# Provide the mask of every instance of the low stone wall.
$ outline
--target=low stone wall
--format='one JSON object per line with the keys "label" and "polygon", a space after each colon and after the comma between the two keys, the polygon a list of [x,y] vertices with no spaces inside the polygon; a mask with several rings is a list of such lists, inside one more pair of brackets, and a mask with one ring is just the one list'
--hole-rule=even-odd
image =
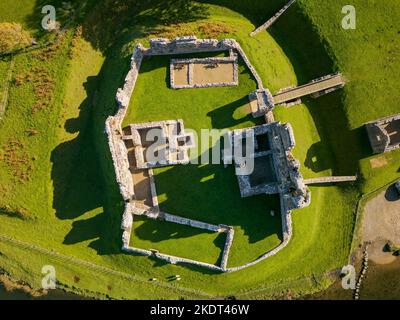
{"label": "low stone wall", "polygon": [[152,203],[155,208],[159,209],[158,199],[155,182],[154,178],[154,174],[152,168],[148,169],[150,182],[150,187],[152,198]]}
{"label": "low stone wall", "polygon": [[[133,210],[133,206],[128,202],[123,216],[121,228],[124,229],[122,239],[123,243],[122,250],[126,252],[157,258],[172,264],[187,264],[194,265],[216,271],[224,271],[222,267],[194,260],[171,255],[164,254],[154,249],[142,249],[130,246],[130,239],[133,228],[133,220],[131,210]],[[156,217],[149,215],[145,215],[152,219],[161,219],[165,221],[171,222],[197,228],[208,230],[214,232],[227,232],[228,236],[227,243],[225,246],[225,252],[229,253],[229,249],[233,239],[233,229],[234,228],[222,225],[213,225],[202,222],[181,217],[165,213],[162,213]],[[227,261],[227,258],[222,261]]]}
{"label": "low stone wall", "polygon": [[290,0],[283,8],[278,11],[275,15],[262,25],[249,34],[252,37],[261,32],[267,29],[279,19],[280,17],[296,0]]}
{"label": "low stone wall", "polygon": [[[239,84],[238,73],[238,65],[237,56],[225,58],[215,57],[206,58],[178,59],[172,59],[170,65],[170,82],[171,88],[176,89],[200,88],[217,87],[236,86]],[[233,64],[233,73],[231,82],[218,82],[212,83],[198,84],[194,83],[193,76],[194,72],[193,67],[194,64]],[[179,64],[183,64],[188,66],[188,85],[179,85],[175,83],[175,67]]]}
{"label": "low stone wall", "polygon": [[290,241],[292,236],[292,225],[291,212],[286,206],[285,196],[281,196],[280,201],[281,199],[281,208],[282,226],[283,240],[281,244],[272,250],[266,253],[257,259],[241,266],[229,268],[224,270],[226,272],[233,272],[245,269],[261,262],[264,260],[273,256],[286,247]]}
{"label": "low stone wall", "polygon": [[[135,47],[133,54],[131,58],[131,67],[125,79],[124,85],[122,89],[118,89],[116,97],[119,107],[126,109],[129,105],[130,100],[135,86],[141,65],[144,55],[145,49],[140,44]],[[125,115],[124,113],[121,121],[121,123]],[[116,117],[119,114],[117,113]]]}
{"label": "low stone wall", "polygon": [[228,227],[226,231],[227,235],[226,241],[224,246],[224,250],[222,255],[221,264],[221,268],[224,272],[227,270],[227,266],[230,250],[231,247],[233,242],[234,236],[234,230],[232,227]]}
{"label": "low stone wall", "polygon": [[131,174],[129,170],[129,162],[127,156],[127,151],[125,146],[119,135],[118,130],[121,124],[117,122],[115,118],[109,117],[106,121],[106,133],[108,138],[108,142],[112,157],[116,178],[120,191],[122,196],[125,201],[130,201],[134,195],[133,182]]}
{"label": "low stone wall", "polygon": [[[279,246],[263,255],[259,258],[247,264],[232,268],[227,268],[228,257],[234,236],[234,228],[223,225],[214,225],[158,212],[154,214],[143,212],[147,217],[154,219],[159,219],[217,232],[225,232],[227,236],[221,261],[221,266],[214,265],[189,259],[163,254],[155,250],[147,250],[136,248],[130,246],[130,239],[133,228],[133,215],[137,209],[134,202],[134,193],[132,176],[129,170],[129,164],[125,144],[122,138],[122,125],[139,72],[140,67],[144,56],[194,53],[194,52],[223,51],[229,50],[231,58],[234,50],[238,52],[255,78],[259,90],[264,90],[262,82],[255,69],[238,43],[232,39],[227,39],[220,41],[212,39],[199,40],[195,37],[174,38],[171,42],[167,39],[154,39],[150,41],[150,48],[146,49],[139,45],[135,47],[131,62],[131,67],[126,77],[123,88],[118,90],[116,97],[119,108],[115,116],[108,118],[106,122],[106,132],[115,170],[117,182],[122,196],[126,203],[121,223],[123,231],[122,240],[122,251],[152,257],[174,264],[190,264],[216,271],[225,272],[232,272],[246,268],[258,263],[274,255],[285,247],[289,242],[292,236],[291,207],[291,200],[288,194],[281,194],[281,210],[283,241]],[[151,179],[153,203],[158,204],[154,181]],[[267,122],[273,122],[273,115],[270,110],[265,116]],[[291,145],[293,138],[289,135],[287,145]]]}
{"label": "low stone wall", "polygon": [[259,90],[263,90],[264,88],[263,83],[261,78],[258,74],[255,68],[247,57],[247,56],[239,44],[235,40],[235,48],[239,53],[247,66],[253,75],[257,83],[257,86]]}
{"label": "low stone wall", "polygon": [[184,37],[176,38],[172,40],[165,38],[156,38],[150,40],[150,48],[145,51],[145,55],[167,55],[186,54],[203,52],[207,52],[224,51],[233,48],[232,41],[237,42],[232,39],[228,39],[220,41],[213,39],[198,39],[194,36],[190,36],[188,37]]}

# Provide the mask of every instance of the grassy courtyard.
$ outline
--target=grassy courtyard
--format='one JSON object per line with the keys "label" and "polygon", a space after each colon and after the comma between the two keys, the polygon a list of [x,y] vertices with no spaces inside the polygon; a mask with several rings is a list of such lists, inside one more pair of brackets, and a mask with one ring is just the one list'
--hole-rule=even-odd
{"label": "grassy courtyard", "polygon": [[[346,31],[340,28],[342,0],[333,0],[321,6],[319,0],[301,0],[269,30],[251,39],[248,34],[286,2],[282,0],[265,1],[221,0],[197,3],[187,11],[175,10],[181,1],[154,1],[150,7],[146,1],[127,1],[120,8],[108,0],[99,2],[89,1],[91,8],[67,33],[62,43],[50,53],[45,50],[17,56],[8,107],[0,126],[0,207],[10,206],[0,212],[0,235],[15,238],[36,248],[0,240],[0,268],[37,288],[41,286],[41,266],[52,263],[57,269],[57,280],[67,289],[89,295],[118,298],[204,298],[234,295],[238,297],[257,298],[307,293],[324,287],[330,282],[322,274],[346,264],[354,226],[354,210],[358,194],[369,191],[398,177],[399,151],[385,155],[386,167],[371,168],[372,155],[362,123],[397,112],[398,71],[400,61],[392,58],[399,45],[399,36],[393,22],[399,17],[400,5],[392,0],[381,6],[375,1],[353,1],[358,10],[359,28],[355,31]],[[230,274],[216,274],[200,269],[169,265],[148,258],[122,253],[120,223],[124,205],[119,194],[104,132],[104,120],[116,111],[115,94],[127,73],[132,48],[138,41],[146,45],[149,37],[160,35],[174,36],[193,33],[200,37],[234,37],[239,41],[265,83],[273,91],[341,69],[349,81],[345,89],[317,100],[303,99],[304,104],[289,109],[276,108],[276,119],[293,124],[297,142],[294,154],[301,161],[303,175],[307,177],[361,173],[361,182],[356,185],[313,187],[311,207],[293,212],[294,236],[288,247],[277,255],[249,269]],[[210,165],[200,166],[193,165],[157,170],[156,183],[162,208],[171,213],[215,223],[235,225],[236,233],[229,265],[237,265],[252,259],[278,243],[279,220],[270,216],[269,211],[277,206],[276,199],[261,196],[244,200],[240,199],[233,169]],[[187,128],[236,128],[252,125],[253,121],[243,110],[245,96],[255,87],[254,82],[242,66],[239,87],[173,91],[167,88],[166,66],[169,58],[145,61],[126,122],[183,118]],[[183,228],[138,220],[133,242],[142,248],[159,247],[164,252],[216,262],[223,239]],[[20,2],[2,1],[0,20],[20,21],[35,33],[41,17],[36,10],[42,1],[24,0],[24,10],[20,10]],[[167,281],[169,275],[180,274],[182,279],[179,284]],[[45,95],[36,89],[38,81],[52,93]],[[159,283],[148,282],[151,277],[158,277]],[[4,74],[2,61],[0,75]],[[81,261],[90,261],[89,267]]]}
{"label": "grassy courtyard", "polygon": [[[279,244],[281,231],[279,211],[279,200],[277,196],[262,196],[246,199],[241,198],[233,167],[224,168],[223,164],[203,164],[198,158],[199,165],[177,166],[155,170],[155,179],[161,210],[185,217],[216,224],[228,224],[236,227],[235,239],[231,254],[230,265],[240,265],[252,260]],[[239,64],[239,87],[210,88],[181,90],[173,90],[168,86],[170,57],[152,57],[144,60],[132,100],[124,124],[175,119],[184,119],[185,128],[197,131],[199,145],[207,140],[201,138],[201,129],[231,129],[247,127],[263,122],[261,118],[255,121],[249,112],[247,95],[257,87],[244,63]],[[171,250],[180,252],[184,257],[191,253],[193,258],[192,246],[187,246],[185,251],[185,239],[171,241],[167,236],[164,240],[171,242],[171,249],[167,248],[166,254]],[[211,163],[212,146],[203,151],[198,145],[199,153],[209,152],[208,161]],[[136,231],[132,241],[134,245],[140,238]],[[179,231],[182,227],[178,225],[169,226]],[[273,218],[270,214],[271,209],[277,213]],[[162,227],[163,222],[157,222],[157,226]],[[207,251],[195,251],[206,255]],[[223,241],[219,247],[223,249]],[[154,221],[147,224],[155,225]]]}

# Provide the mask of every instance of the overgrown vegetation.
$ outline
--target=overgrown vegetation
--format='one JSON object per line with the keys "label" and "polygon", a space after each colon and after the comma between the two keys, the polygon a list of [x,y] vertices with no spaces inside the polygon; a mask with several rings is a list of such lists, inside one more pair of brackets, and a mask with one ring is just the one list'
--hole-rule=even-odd
{"label": "overgrown vegetation", "polygon": [[8,205],[5,205],[0,207],[0,215],[5,215],[11,217],[16,217],[22,220],[25,220],[30,218],[28,211],[24,208],[23,207],[19,208],[14,208]]}
{"label": "overgrown vegetation", "polygon": [[23,30],[22,26],[20,24],[14,23],[2,22],[4,23],[0,23],[0,54],[22,48],[31,44],[33,41],[28,32]]}

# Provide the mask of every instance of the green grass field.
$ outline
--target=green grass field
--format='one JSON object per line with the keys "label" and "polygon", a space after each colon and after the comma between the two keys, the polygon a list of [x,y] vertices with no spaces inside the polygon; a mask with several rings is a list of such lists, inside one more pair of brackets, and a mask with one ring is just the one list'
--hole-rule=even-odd
{"label": "green grass field", "polygon": [[[400,4],[389,0],[385,7],[374,1],[353,1],[358,10],[358,30],[347,31],[340,28],[342,0],[333,0],[323,6],[316,0],[299,1],[270,30],[250,39],[248,34],[286,2],[279,0],[267,1],[221,0],[209,1],[218,5],[198,4],[184,12],[177,0],[167,6],[160,0],[148,8],[146,2],[128,1],[124,7],[113,6],[109,0],[96,3],[80,21],[81,33],[71,29],[57,48],[15,56],[14,80],[4,119],[0,123],[0,207],[9,206],[0,213],[0,236],[7,236],[41,247],[44,251],[0,240],[0,268],[37,288],[41,285],[41,267],[45,264],[56,265],[58,281],[68,290],[101,297],[128,298],[202,298],[232,295],[249,298],[280,296],[289,290],[294,294],[304,294],[327,287],[329,281],[323,274],[347,263],[355,220],[354,211],[359,194],[370,191],[398,177],[399,152],[388,153],[386,167],[373,170],[370,165],[371,152],[362,123],[397,112],[398,71],[400,62],[392,57],[400,42],[394,22],[399,18]],[[305,82],[330,72],[341,70],[349,81],[345,89],[316,100],[306,98],[300,106],[276,109],[276,118],[293,126],[297,142],[294,154],[300,160],[304,177],[360,174],[362,179],[357,185],[313,187],[311,207],[293,212],[294,236],[288,247],[275,256],[251,268],[233,274],[217,274],[192,267],[174,266],[144,257],[121,253],[120,222],[124,204],[117,187],[104,131],[104,120],[116,110],[115,95],[128,70],[131,51],[136,42],[144,42],[153,34],[193,32],[202,37],[211,32],[201,26],[207,23],[224,25],[222,37],[236,37],[266,84],[274,92],[283,87]],[[276,200],[260,197],[243,200],[235,196],[237,185],[232,168],[215,168],[211,165],[202,167],[190,166],[157,170],[156,182],[162,208],[169,212],[214,223],[232,223],[237,229],[230,264],[236,265],[255,258],[278,242],[279,222],[270,217],[269,210],[276,205]],[[239,87],[190,90],[175,92],[166,88],[166,59],[145,60],[126,122],[182,118],[188,128],[233,128],[251,125],[252,119],[245,118],[242,108],[245,95],[255,87],[244,68]],[[213,263],[218,259],[223,239],[176,226],[138,221],[133,241],[142,248],[159,247],[163,252],[203,259]],[[41,17],[32,9],[40,6],[40,1],[27,0],[23,10],[10,1],[3,1],[0,19],[24,22],[28,16]],[[93,266],[82,266],[81,259],[116,272],[103,273]],[[168,277],[179,273],[183,279],[178,284],[168,281]],[[176,190],[169,188],[170,181],[182,182]],[[74,257],[78,262],[66,262],[65,256]],[[159,279],[158,283],[148,282],[152,277]],[[156,96],[150,85],[158,88]],[[58,255],[48,254],[46,250],[53,251]]]}

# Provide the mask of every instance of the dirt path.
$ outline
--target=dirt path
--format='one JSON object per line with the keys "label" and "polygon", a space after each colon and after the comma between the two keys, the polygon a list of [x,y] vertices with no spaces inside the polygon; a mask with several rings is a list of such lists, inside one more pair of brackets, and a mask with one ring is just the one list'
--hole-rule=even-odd
{"label": "dirt path", "polygon": [[174,81],[175,85],[187,85],[191,84],[189,82],[189,65],[187,64],[183,64],[181,68],[176,68],[173,70],[174,74]]}
{"label": "dirt path", "polygon": [[382,192],[377,196],[368,202],[364,209],[362,227],[362,241],[372,243],[368,250],[370,255],[371,260],[378,264],[385,264],[393,262],[396,258],[390,253],[384,251],[384,247],[389,240],[400,245],[400,198],[393,185],[386,190]]}

